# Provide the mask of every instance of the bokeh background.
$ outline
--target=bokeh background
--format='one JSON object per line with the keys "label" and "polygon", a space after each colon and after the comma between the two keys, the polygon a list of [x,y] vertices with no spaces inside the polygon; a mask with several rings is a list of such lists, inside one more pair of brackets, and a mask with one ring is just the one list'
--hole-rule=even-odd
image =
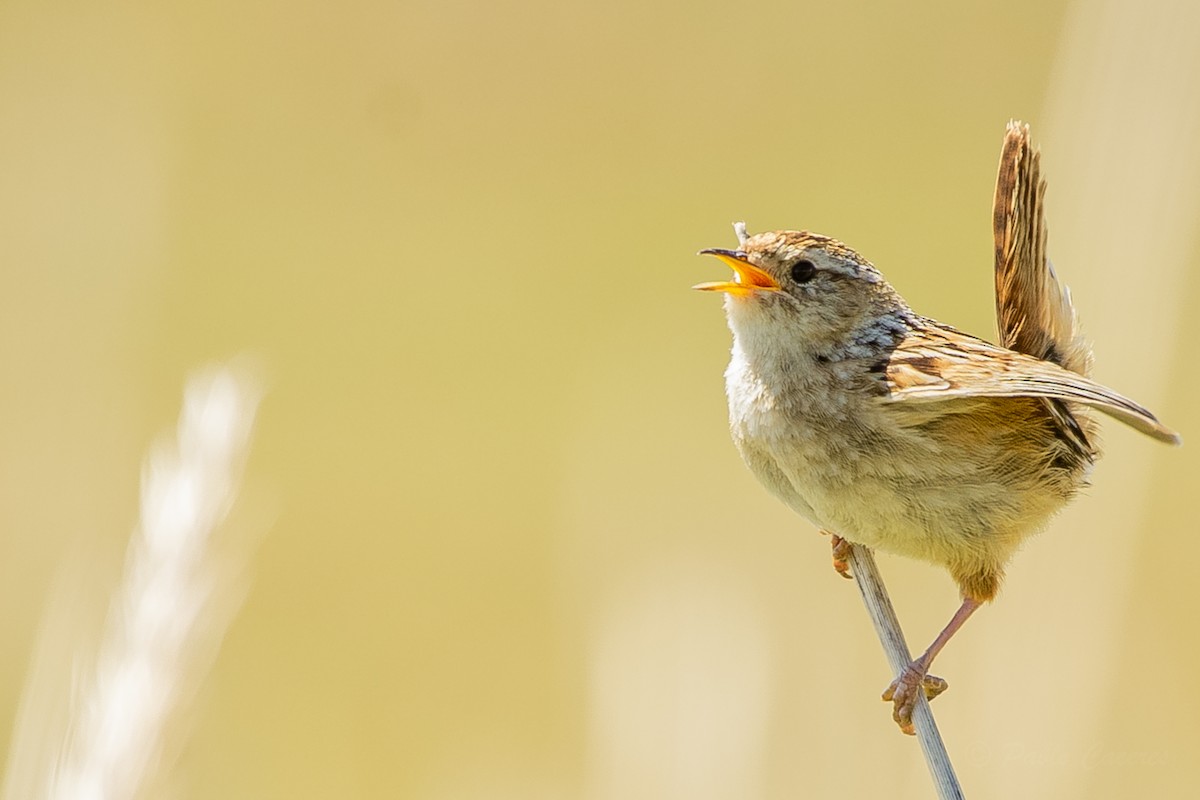
{"label": "bokeh background", "polygon": [[[727,440],[721,375],[730,343],[717,299],[687,289],[724,273],[695,250],[734,243],[730,225],[808,228],[846,240],[879,265],[919,311],[992,337],[990,207],[999,141],[1010,116],[1029,120],[1044,152],[1053,257],[1097,346],[1097,376],[1155,410],[1189,442],[1170,450],[1111,422],[1093,488],[1014,561],[1003,596],[970,623],[937,665],[953,686],[934,709],[970,797],[1184,797],[1199,777],[1196,496],[1200,483],[1200,373],[1195,369],[1200,285],[1200,10],[1181,2],[672,3],[250,2],[84,4],[7,0],[0,7],[0,631],[0,740],[9,748],[45,612],[71,563],[86,562],[92,610],[104,608],[137,516],[140,465],[149,444],[174,426],[185,376],[204,364],[250,353],[266,387],[241,500],[229,523],[256,541],[241,608],[193,701],[176,716],[174,746],[144,795],[204,798],[752,798],[931,795],[916,741],[898,734],[877,694],[891,679],[854,588],[829,569],[828,542],[757,487]],[[912,647],[930,640],[956,606],[954,584],[935,568],[880,557]]]}

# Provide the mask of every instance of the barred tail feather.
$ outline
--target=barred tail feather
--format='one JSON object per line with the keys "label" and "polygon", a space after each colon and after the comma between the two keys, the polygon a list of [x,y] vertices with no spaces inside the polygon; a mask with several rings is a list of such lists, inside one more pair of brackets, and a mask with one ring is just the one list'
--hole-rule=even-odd
{"label": "barred tail feather", "polygon": [[997,317],[1001,344],[1013,350],[1058,364],[1068,370],[1086,376],[1091,372],[1091,345],[1081,333],[1068,290],[1060,286],[1046,252],[1047,233],[1043,205],[1046,186],[1040,175],[1040,153],[1032,146],[1029,125],[1012,120],[1008,125],[999,164],[993,214],[995,253],[995,282]]}

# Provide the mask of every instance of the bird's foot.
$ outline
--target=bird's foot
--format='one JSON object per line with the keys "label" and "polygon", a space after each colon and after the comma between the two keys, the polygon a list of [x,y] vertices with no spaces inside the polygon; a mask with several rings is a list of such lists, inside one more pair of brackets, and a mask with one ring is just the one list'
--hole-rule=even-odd
{"label": "bird's foot", "polygon": [[918,698],[917,691],[923,691],[927,700],[932,700],[948,688],[948,684],[944,679],[927,673],[925,667],[917,661],[912,661],[882,694],[882,700],[893,702],[893,718],[903,733],[911,735],[915,733],[912,721],[912,714]]}
{"label": "bird's foot", "polygon": [[851,554],[852,544],[836,534],[825,531],[820,532],[830,534],[831,539],[833,567],[838,574],[847,579],[851,579],[848,560]]}

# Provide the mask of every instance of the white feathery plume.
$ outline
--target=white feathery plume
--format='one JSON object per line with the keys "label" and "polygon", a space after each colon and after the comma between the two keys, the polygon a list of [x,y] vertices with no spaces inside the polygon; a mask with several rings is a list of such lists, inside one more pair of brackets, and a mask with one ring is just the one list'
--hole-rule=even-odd
{"label": "white feathery plume", "polygon": [[[130,540],[119,585],[113,592],[94,653],[78,630],[72,634],[72,677],[64,723],[39,737],[34,729],[48,724],[38,709],[52,693],[33,691],[44,658],[35,661],[35,672],[24,701],[3,796],[12,800],[43,796],[55,800],[121,800],[138,797],[147,787],[161,759],[170,715],[190,696],[210,663],[241,599],[234,579],[239,567],[219,558],[213,539],[235,501],[260,393],[245,371],[224,366],[192,377],[187,383],[176,439],[153,447],[143,468],[139,525]],[[22,741],[26,727],[40,745]],[[46,624],[42,635],[63,636]]]}

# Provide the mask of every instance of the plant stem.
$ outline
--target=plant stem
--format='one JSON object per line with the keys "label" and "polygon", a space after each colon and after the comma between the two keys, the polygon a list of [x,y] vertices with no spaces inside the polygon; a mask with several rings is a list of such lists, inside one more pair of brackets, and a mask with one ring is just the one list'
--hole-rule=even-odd
{"label": "plant stem", "polygon": [[[893,674],[899,676],[911,661],[911,656],[898,620],[870,549],[859,545],[852,545],[849,561],[851,569],[878,637],[884,649]],[[919,691],[912,717],[912,721],[940,800],[962,800],[964,796],[942,739],[923,691]]]}

